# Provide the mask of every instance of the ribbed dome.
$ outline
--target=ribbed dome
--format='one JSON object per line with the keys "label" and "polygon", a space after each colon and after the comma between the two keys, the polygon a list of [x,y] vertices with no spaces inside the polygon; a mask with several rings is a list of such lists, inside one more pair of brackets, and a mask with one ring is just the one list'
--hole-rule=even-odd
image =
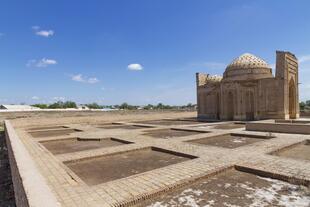
{"label": "ribbed dome", "polygon": [[255,68],[270,68],[266,62],[262,59],[256,56],[249,53],[245,53],[240,56],[232,61],[227,67],[226,69],[239,69],[246,68],[244,69]]}
{"label": "ribbed dome", "polygon": [[271,68],[264,60],[254,55],[247,53],[245,53],[232,61],[226,68],[224,75],[224,78],[237,79],[257,79],[261,78],[272,77],[272,73]]}

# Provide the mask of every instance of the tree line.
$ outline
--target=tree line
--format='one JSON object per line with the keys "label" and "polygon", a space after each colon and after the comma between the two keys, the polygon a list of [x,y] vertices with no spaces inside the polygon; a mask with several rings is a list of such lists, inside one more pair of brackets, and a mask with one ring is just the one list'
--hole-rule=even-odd
{"label": "tree line", "polygon": [[300,102],[299,107],[300,105],[300,110],[305,111],[303,110],[310,111],[310,100],[308,100],[304,102]]}
{"label": "tree line", "polygon": [[[99,104],[95,102],[93,103],[80,105],[81,108],[96,109],[104,109],[104,108],[109,109],[113,109],[134,110],[141,109],[148,110],[152,110],[177,109],[195,109],[196,105],[190,103],[186,105],[176,106],[178,105],[168,105],[161,103],[159,103],[155,105],[149,104],[145,106],[133,105],[129,104],[125,102],[119,105],[99,105]],[[61,102],[63,101],[59,101],[51,104],[34,104],[31,106],[37,107],[41,109],[61,109],[74,108],[78,108],[78,106],[75,102],[71,101]]]}

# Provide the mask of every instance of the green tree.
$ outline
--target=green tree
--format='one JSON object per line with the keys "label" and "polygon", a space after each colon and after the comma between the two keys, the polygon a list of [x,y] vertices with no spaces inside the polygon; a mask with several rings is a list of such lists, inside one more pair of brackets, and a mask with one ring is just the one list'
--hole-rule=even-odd
{"label": "green tree", "polygon": [[101,106],[98,104],[94,102],[95,103],[87,104],[86,105],[87,107],[91,109],[101,109],[104,107],[102,106]]}
{"label": "green tree", "polygon": [[303,110],[305,109],[306,103],[304,102],[300,102],[299,106],[300,104],[300,109]]}
{"label": "green tree", "polygon": [[51,109],[55,109],[62,108],[63,104],[63,102],[59,101],[54,103],[49,105],[48,108]]}
{"label": "green tree", "polygon": [[121,109],[128,109],[129,105],[125,102],[123,103],[118,107]]}
{"label": "green tree", "polygon": [[148,110],[150,110],[154,108],[155,107],[151,104],[147,104],[149,105],[143,107],[143,109]]}
{"label": "green tree", "polygon": [[48,106],[48,108],[52,109],[56,109],[69,108],[77,108],[77,106],[75,102],[71,101],[61,102],[63,101],[59,101],[57,102],[56,102]]}
{"label": "green tree", "polygon": [[71,101],[66,101],[65,103],[64,101],[63,108],[77,108],[77,106],[75,102]]}
{"label": "green tree", "polygon": [[48,107],[48,105],[46,104],[36,104],[32,105],[32,106],[42,109],[47,109]]}

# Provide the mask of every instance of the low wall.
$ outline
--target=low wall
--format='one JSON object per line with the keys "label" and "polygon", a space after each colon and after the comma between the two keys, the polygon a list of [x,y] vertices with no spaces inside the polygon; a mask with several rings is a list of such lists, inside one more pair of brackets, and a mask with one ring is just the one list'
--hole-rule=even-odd
{"label": "low wall", "polygon": [[278,120],[275,120],[276,123],[296,123],[299,124],[297,123],[304,124],[310,124],[310,120],[303,120],[295,119],[287,120],[282,119]]}
{"label": "low wall", "polygon": [[246,123],[246,130],[253,131],[273,132],[283,133],[300,134],[310,134],[310,125],[301,124],[283,123],[269,123],[257,122],[253,122],[251,123]]}
{"label": "low wall", "polygon": [[310,111],[300,111],[300,117],[310,117]]}
{"label": "low wall", "polygon": [[23,144],[17,135],[14,129],[9,121],[5,121],[5,134],[11,170],[15,196],[16,206],[21,207],[29,207],[27,206],[36,207],[54,207],[60,206],[59,202],[58,202],[48,186],[45,180],[38,170],[35,163],[28,152]]}
{"label": "low wall", "polygon": [[50,110],[28,111],[10,111],[0,110],[0,122],[3,122],[5,120],[17,119],[22,118],[49,118],[70,117],[76,117],[97,116],[115,115],[128,114],[148,114],[165,113],[174,112],[174,113],[178,112],[182,113],[183,112],[195,112],[195,110],[118,110],[112,111],[90,110],[67,110],[69,111],[61,110]]}

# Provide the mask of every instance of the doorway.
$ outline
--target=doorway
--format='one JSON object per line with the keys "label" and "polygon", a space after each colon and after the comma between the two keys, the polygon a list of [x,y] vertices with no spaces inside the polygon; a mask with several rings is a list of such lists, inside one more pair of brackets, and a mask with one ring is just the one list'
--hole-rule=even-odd
{"label": "doorway", "polygon": [[246,111],[246,120],[249,121],[253,121],[254,119],[254,96],[252,91],[248,91],[246,94],[246,103],[245,101],[246,105],[245,107]]}
{"label": "doorway", "polygon": [[220,120],[220,112],[221,114],[220,107],[221,109],[220,97],[219,93],[217,93],[216,100],[216,108],[217,110],[216,115],[216,119],[219,120]]}

